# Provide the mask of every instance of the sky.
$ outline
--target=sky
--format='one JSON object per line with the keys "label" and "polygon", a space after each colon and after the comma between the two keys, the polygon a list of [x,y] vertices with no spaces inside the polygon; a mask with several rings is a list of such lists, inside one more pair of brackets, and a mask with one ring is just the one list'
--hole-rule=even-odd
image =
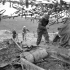
{"label": "sky", "polygon": [[70,0],[62,0],[66,2],[70,2]]}
{"label": "sky", "polygon": [[[6,15],[10,15],[14,13],[16,10],[17,12],[17,10],[11,7],[10,9],[10,5],[7,1],[7,3],[4,4],[6,5],[2,5],[0,2],[0,10],[5,9],[7,11],[3,14]],[[70,2],[70,0],[64,0],[62,1]],[[36,0],[39,1],[46,1],[44,0]],[[20,0],[15,0],[18,1]],[[59,1],[61,0],[57,0]],[[31,7],[30,6],[30,8],[31,8]]]}
{"label": "sky", "polygon": [[0,10],[5,9],[7,11],[3,14],[6,15],[10,15],[17,10],[13,8],[10,8],[10,4],[8,2],[4,5],[0,4]]}

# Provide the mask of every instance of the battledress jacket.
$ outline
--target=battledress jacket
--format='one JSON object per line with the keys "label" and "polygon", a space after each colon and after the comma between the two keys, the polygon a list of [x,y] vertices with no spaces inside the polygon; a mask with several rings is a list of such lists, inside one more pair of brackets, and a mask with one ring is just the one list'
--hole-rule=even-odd
{"label": "battledress jacket", "polygon": [[68,20],[64,25],[60,27],[59,32],[60,37],[61,36],[60,40],[61,46],[66,46],[70,45],[70,21]]}
{"label": "battledress jacket", "polygon": [[37,32],[41,32],[46,31],[46,24],[47,26],[49,22],[48,18],[47,20],[43,18],[41,19],[39,19],[38,23],[39,22],[37,30]]}

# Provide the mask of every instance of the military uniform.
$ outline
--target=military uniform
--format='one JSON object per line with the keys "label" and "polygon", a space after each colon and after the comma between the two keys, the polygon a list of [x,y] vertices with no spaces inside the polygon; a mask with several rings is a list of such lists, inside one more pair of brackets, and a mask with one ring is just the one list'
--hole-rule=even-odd
{"label": "military uniform", "polygon": [[30,31],[25,27],[27,26],[23,26],[22,33],[23,40],[26,40],[26,35],[27,31]]}
{"label": "military uniform", "polygon": [[15,39],[17,35],[16,31],[14,29],[12,32],[13,36],[12,34],[13,39]]}
{"label": "military uniform", "polygon": [[70,18],[69,18],[64,25],[59,28],[60,41],[60,45],[63,47],[67,47],[68,45],[70,48],[70,20],[69,22],[70,19]]}
{"label": "military uniform", "polygon": [[42,37],[42,34],[45,38],[46,42],[49,42],[49,36],[46,28],[46,24],[47,26],[49,22],[49,16],[47,15],[43,17],[44,18],[39,19],[39,24],[37,30],[38,38],[37,39],[37,43],[35,44],[39,45],[41,41]]}

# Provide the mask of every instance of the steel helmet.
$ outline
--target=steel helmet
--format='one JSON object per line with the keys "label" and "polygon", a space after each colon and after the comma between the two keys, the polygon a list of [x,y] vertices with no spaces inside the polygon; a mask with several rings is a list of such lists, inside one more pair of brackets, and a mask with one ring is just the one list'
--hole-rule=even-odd
{"label": "steel helmet", "polygon": [[23,28],[26,28],[26,26],[23,26]]}

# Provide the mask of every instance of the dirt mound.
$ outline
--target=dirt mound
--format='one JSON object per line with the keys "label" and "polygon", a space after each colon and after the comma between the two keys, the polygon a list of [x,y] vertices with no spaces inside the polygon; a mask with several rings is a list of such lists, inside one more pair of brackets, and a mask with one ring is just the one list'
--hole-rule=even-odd
{"label": "dirt mound", "polygon": [[0,44],[2,45],[2,47],[0,51],[0,67],[2,67],[10,63],[19,56],[22,51],[20,50],[14,42],[12,42],[12,39],[11,41],[12,43],[10,45],[9,42],[6,42],[5,45],[5,49],[4,46],[3,48],[4,44]]}

